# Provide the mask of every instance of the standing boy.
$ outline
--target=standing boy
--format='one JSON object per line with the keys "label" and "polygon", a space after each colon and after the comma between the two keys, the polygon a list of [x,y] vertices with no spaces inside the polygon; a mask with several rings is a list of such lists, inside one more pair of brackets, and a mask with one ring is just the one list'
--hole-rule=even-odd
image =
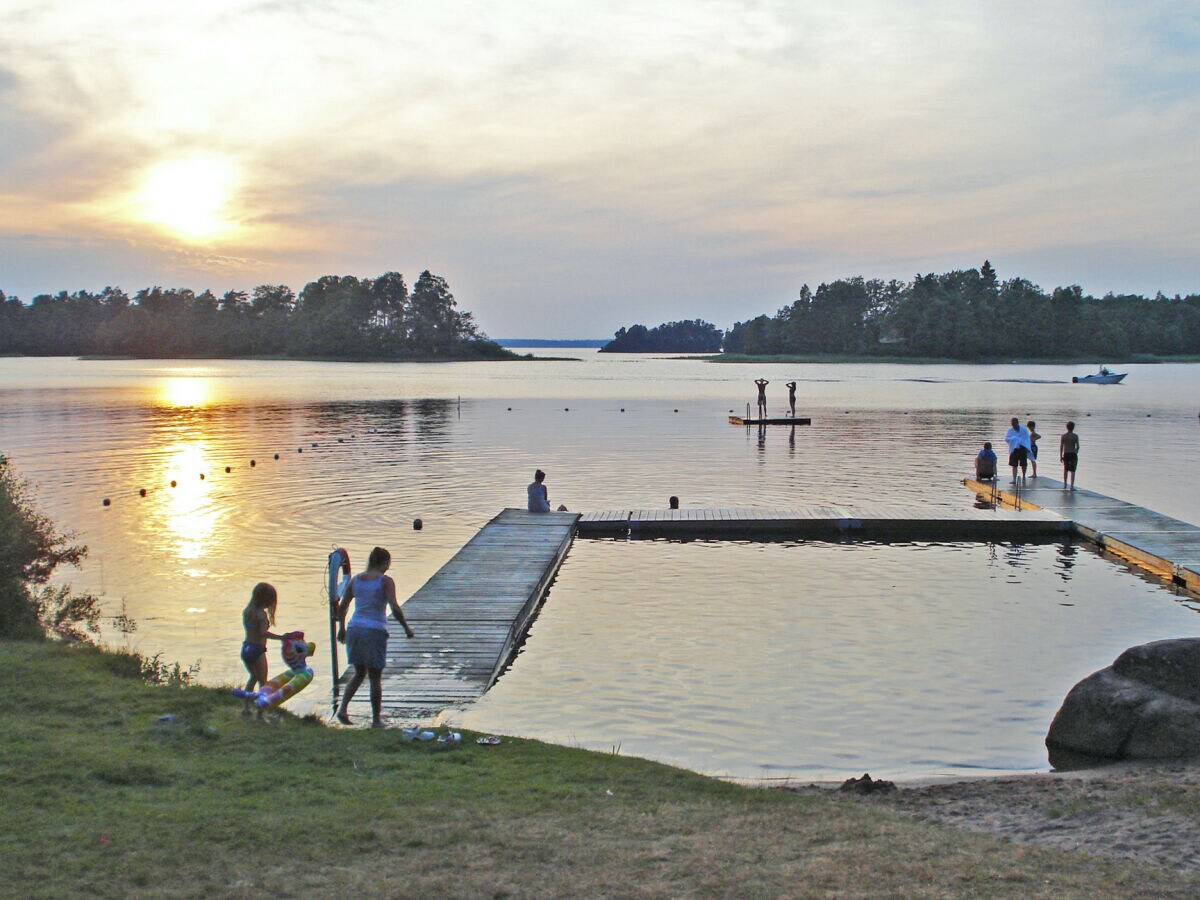
{"label": "standing boy", "polygon": [[760,419],[766,418],[766,407],[767,403],[766,399],[765,388],[770,383],[766,379],[761,378],[754,380],[758,390],[757,405]]}
{"label": "standing boy", "polygon": [[1060,439],[1060,458],[1063,464],[1063,476],[1064,490],[1068,490],[1068,474],[1070,479],[1069,490],[1075,490],[1075,475],[1077,467],[1080,442],[1074,431],[1075,425],[1074,421],[1067,421],[1065,430]]}

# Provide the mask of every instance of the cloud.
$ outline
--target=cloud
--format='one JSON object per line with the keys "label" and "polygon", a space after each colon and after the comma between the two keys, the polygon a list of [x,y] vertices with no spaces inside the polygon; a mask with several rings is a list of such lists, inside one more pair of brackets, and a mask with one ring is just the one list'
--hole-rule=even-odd
{"label": "cloud", "polygon": [[[204,262],[181,263],[168,242],[111,213],[153,163],[202,150],[220,156],[241,171],[240,238],[213,246],[215,256],[245,262],[212,266],[213,277],[298,284],[328,272],[430,267],[448,278],[464,302],[478,289],[485,328],[501,334],[568,309],[571,329],[605,333],[651,307],[667,318],[708,312],[726,321],[782,306],[800,285],[852,274],[907,277],[915,270],[978,264],[985,257],[1029,260],[1033,280],[1080,282],[1089,290],[1197,290],[1200,216],[1182,188],[1200,177],[1200,19],[1191,5],[1173,1],[1145,3],[1021,2],[988,7],[930,0],[626,2],[414,3],[219,0],[186,8],[137,0],[39,5],[0,1],[6,29],[0,40],[0,122],[8,136],[0,150],[0,232],[109,247],[133,246],[137,252],[88,253],[95,282],[117,280],[120,265],[204,275]],[[13,258],[6,249],[0,278],[58,290],[50,250]]]}

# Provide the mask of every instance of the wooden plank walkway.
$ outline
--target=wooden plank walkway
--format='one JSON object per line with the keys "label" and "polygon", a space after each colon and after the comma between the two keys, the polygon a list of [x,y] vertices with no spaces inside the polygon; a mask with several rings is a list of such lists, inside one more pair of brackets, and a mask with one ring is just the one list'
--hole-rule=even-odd
{"label": "wooden plank walkway", "polygon": [[805,417],[755,418],[750,418],[734,415],[729,415],[728,420],[730,424],[749,426],[754,425],[811,425],[811,418]]}
{"label": "wooden plank walkway", "polygon": [[[533,513],[508,508],[491,520],[402,606],[415,635],[410,641],[389,615],[388,659],[383,678],[383,709],[390,715],[414,718],[429,717],[450,706],[478,699],[494,682],[515,652],[573,540],[578,513]],[[351,717],[369,721],[369,686],[364,682],[350,705]],[[353,672],[349,667],[339,680],[343,685]]]}
{"label": "wooden plank walkway", "polygon": [[[1041,477],[1018,492],[1012,485],[963,480],[968,488],[1001,501],[999,508],[925,509],[881,504],[784,506],[779,508],[621,509],[585,513],[533,513],[507,508],[492,520],[403,605],[417,636],[410,641],[390,618],[389,654],[383,682],[385,711],[392,716],[430,719],[449,707],[479,699],[511,661],[576,534],[593,537],[751,539],[757,536],[808,538],[906,540],[1024,540],[1076,534],[1175,583],[1200,592],[1200,527],[1089,490],[1065,491],[1061,482]],[[361,720],[369,716],[369,691],[364,683],[352,704],[352,715]],[[349,669],[338,681],[348,681]]]}
{"label": "wooden plank walkway", "polygon": [[1057,514],[1029,509],[1019,511],[1010,509],[915,510],[910,506],[868,504],[850,508],[826,505],[766,508],[682,509],[632,509],[595,512],[582,515],[577,526],[580,536],[615,536],[677,538],[703,537],[733,539],[765,535],[801,538],[879,538],[895,540],[951,539],[972,540],[1014,540],[1051,536],[1069,531],[1072,524]]}
{"label": "wooden plank walkway", "polygon": [[1006,478],[993,485],[966,478],[964,485],[982,495],[994,491],[1000,501],[1011,507],[1019,506],[1028,511],[1042,510],[1055,513],[1070,521],[1074,532],[1107,550],[1189,590],[1200,591],[1200,527],[1097,492],[1081,489],[1065,491],[1063,482],[1039,476],[1019,486],[1011,485]]}

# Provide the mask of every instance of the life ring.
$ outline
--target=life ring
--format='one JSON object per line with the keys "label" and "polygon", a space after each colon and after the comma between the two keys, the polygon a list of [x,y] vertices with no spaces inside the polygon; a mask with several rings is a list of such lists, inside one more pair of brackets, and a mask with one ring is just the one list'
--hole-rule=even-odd
{"label": "life ring", "polygon": [[341,599],[351,578],[351,562],[347,551],[343,548],[338,548],[329,554],[327,573],[327,594],[329,601],[332,615]]}

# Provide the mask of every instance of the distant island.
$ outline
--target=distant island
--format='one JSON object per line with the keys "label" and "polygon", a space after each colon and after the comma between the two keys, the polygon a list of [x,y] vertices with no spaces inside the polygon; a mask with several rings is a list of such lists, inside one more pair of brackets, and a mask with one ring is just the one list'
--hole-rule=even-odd
{"label": "distant island", "polygon": [[[723,336],[721,362],[761,359],[910,360],[984,361],[989,360],[1126,360],[1194,357],[1200,354],[1200,294],[1169,297],[1109,293],[1100,298],[1084,294],[1079,286],[1059,287],[1048,293],[1020,276],[1001,282],[989,261],[978,268],[917,276],[910,282],[852,277],[820,284],[814,292],[805,284],[793,302],[774,313],[735,323]],[[715,328],[696,320],[648,329],[640,324],[621,329],[602,352],[690,352],[694,349],[679,338],[682,325],[706,326],[719,335]]]}
{"label": "distant island", "polygon": [[231,358],[254,357],[371,361],[432,361],[522,359],[480,333],[470,312],[460,311],[445,279],[425,270],[410,291],[402,275],[391,271],[372,279],[349,276],[325,276],[305,286],[298,295],[285,285],[260,285],[250,293],[232,290],[218,297],[210,290],[146,288],[130,296],[119,288],[35,296],[29,305],[0,291],[0,353],[34,356],[113,356],[147,358]]}
{"label": "distant island", "polygon": [[502,347],[509,348],[598,348],[602,347],[608,342],[604,339],[542,339],[520,338],[498,338],[494,341]]}
{"label": "distant island", "polygon": [[600,353],[647,353],[658,352],[707,353],[720,352],[724,335],[714,324],[697,319],[665,323],[651,328],[638,324],[617,331],[613,340],[601,346]]}
{"label": "distant island", "polygon": [[815,292],[803,285],[798,298],[772,316],[763,315],[734,325],[725,336],[725,353],[758,356],[781,354],[855,355],[864,357],[943,358],[963,361],[1064,358],[1110,360],[1141,354],[1164,356],[1200,353],[1200,294],[1174,298],[1108,294],[1101,298],[1084,295],[1079,286],[1058,287],[1048,294],[1023,277],[1001,281],[988,260],[979,268],[916,276],[910,283],[854,277],[820,285]]}
{"label": "distant island", "polygon": [[775,312],[735,323],[727,332],[701,319],[621,327],[610,341],[583,339],[490,339],[479,331],[470,312],[460,310],[445,279],[424,270],[410,291],[401,273],[388,272],[376,278],[325,275],[296,293],[285,285],[260,285],[248,293],[151,287],[129,295],[119,288],[37,295],[29,304],[0,292],[0,355],[164,358],[271,358],[396,361],[533,359],[513,352],[510,347],[597,347],[604,353],[718,354],[721,361],[765,359],[1008,361],[1056,360],[1129,361],[1200,357],[1200,296],[1085,295],[1079,286],[1059,287],[1048,293],[1020,276],[1001,282],[989,261],[978,268],[917,276],[909,282],[851,277],[800,289],[797,299]]}

